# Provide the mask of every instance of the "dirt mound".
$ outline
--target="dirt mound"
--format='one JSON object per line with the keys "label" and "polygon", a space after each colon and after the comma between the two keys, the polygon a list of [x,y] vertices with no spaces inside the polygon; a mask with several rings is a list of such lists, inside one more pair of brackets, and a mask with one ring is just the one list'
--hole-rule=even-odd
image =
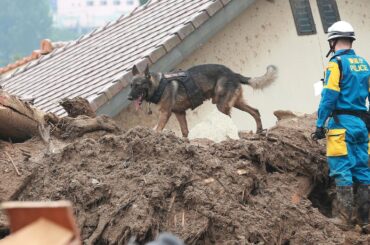
{"label": "dirt mound", "polygon": [[[67,199],[73,202],[84,242],[88,244],[126,244],[131,237],[136,237],[137,242],[142,243],[154,239],[159,232],[168,231],[176,234],[189,244],[367,244],[368,237],[351,232],[345,233],[330,223],[324,214],[329,216],[331,197],[327,190],[330,185],[327,173],[323,146],[311,141],[309,135],[313,130],[314,116],[297,117],[289,116],[282,120],[265,135],[241,133],[241,140],[229,140],[217,144],[207,140],[188,141],[177,137],[171,133],[157,133],[147,128],[138,127],[124,132],[108,133],[103,131],[86,133],[81,137],[70,140],[53,139],[54,151],[49,152],[43,142],[35,140],[21,144],[5,145],[3,149],[10,153],[23,176],[17,176],[11,165],[7,165],[7,183],[1,178],[4,186],[13,186],[14,179],[28,177],[27,182],[21,181],[15,191],[0,192],[2,200],[52,200]],[[28,149],[32,156],[22,156],[19,149]]]}
{"label": "dirt mound", "polygon": [[96,117],[95,113],[92,109],[88,101],[88,100],[85,99],[81,97],[76,97],[72,99],[66,98],[62,99],[59,104],[63,107],[68,114],[68,116],[74,118],[81,115],[85,115],[91,117]]}

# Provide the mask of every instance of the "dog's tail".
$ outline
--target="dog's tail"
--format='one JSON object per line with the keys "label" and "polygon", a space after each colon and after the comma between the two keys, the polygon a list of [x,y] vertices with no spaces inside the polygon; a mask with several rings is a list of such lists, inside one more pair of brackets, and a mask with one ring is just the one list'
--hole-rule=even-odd
{"label": "dog's tail", "polygon": [[278,71],[277,67],[273,65],[269,65],[267,68],[267,72],[262,76],[253,78],[249,78],[247,77],[241,76],[241,83],[250,85],[253,89],[262,89],[269,86],[270,85],[275,81],[277,77]]}

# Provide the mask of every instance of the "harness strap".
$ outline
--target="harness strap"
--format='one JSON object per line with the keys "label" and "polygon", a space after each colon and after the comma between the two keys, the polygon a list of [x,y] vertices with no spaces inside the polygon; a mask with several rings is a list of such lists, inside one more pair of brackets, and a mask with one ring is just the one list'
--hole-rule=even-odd
{"label": "harness strap", "polygon": [[198,106],[203,103],[204,99],[203,93],[196,83],[195,83],[190,75],[186,72],[185,72],[179,71],[181,72],[163,74],[163,76],[160,81],[158,87],[153,94],[149,100],[149,102],[157,104],[160,100],[166,87],[170,82],[175,80],[176,81],[182,84],[182,85],[185,89],[187,95],[191,104],[191,108],[194,109]]}
{"label": "harness strap", "polygon": [[159,102],[166,87],[171,80],[163,78],[162,78],[159,83],[159,84],[158,88],[154,91],[153,95],[149,98],[149,102],[156,104],[159,103]]}
{"label": "harness strap", "polygon": [[187,76],[180,80],[180,81],[184,87],[187,95],[189,99],[191,104],[191,108],[194,109],[203,103],[204,99],[203,93],[199,87],[193,80],[190,76]]}
{"label": "harness strap", "polygon": [[355,116],[360,117],[364,116],[367,112],[366,111],[358,110],[347,110],[342,109],[338,110],[334,110],[333,114],[340,115],[344,114],[348,115],[352,115]]}
{"label": "harness strap", "polygon": [[339,121],[339,118],[336,116],[341,115],[350,115],[355,116],[361,119],[366,123],[365,118],[367,114],[367,111],[355,110],[346,110],[342,109],[344,110],[334,110],[332,114],[332,116],[336,124],[337,123],[338,125]]}

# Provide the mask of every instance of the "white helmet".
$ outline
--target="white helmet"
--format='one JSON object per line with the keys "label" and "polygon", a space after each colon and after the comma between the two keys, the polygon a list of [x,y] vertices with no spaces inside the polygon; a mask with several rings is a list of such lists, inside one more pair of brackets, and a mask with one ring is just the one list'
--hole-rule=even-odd
{"label": "white helmet", "polygon": [[336,22],[328,28],[328,41],[339,38],[348,38],[354,40],[356,40],[354,30],[351,24],[345,21],[339,21],[337,22]]}

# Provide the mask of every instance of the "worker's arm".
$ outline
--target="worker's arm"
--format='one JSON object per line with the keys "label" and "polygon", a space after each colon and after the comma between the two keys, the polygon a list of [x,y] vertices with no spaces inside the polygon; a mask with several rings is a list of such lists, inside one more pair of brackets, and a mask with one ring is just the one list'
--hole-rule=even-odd
{"label": "worker's arm", "polygon": [[324,127],[327,120],[335,108],[340,92],[340,88],[339,84],[340,80],[340,73],[337,61],[330,61],[327,68],[325,78],[324,84],[324,88],[322,92],[322,95],[318,111],[318,118],[316,124],[317,127]]}

